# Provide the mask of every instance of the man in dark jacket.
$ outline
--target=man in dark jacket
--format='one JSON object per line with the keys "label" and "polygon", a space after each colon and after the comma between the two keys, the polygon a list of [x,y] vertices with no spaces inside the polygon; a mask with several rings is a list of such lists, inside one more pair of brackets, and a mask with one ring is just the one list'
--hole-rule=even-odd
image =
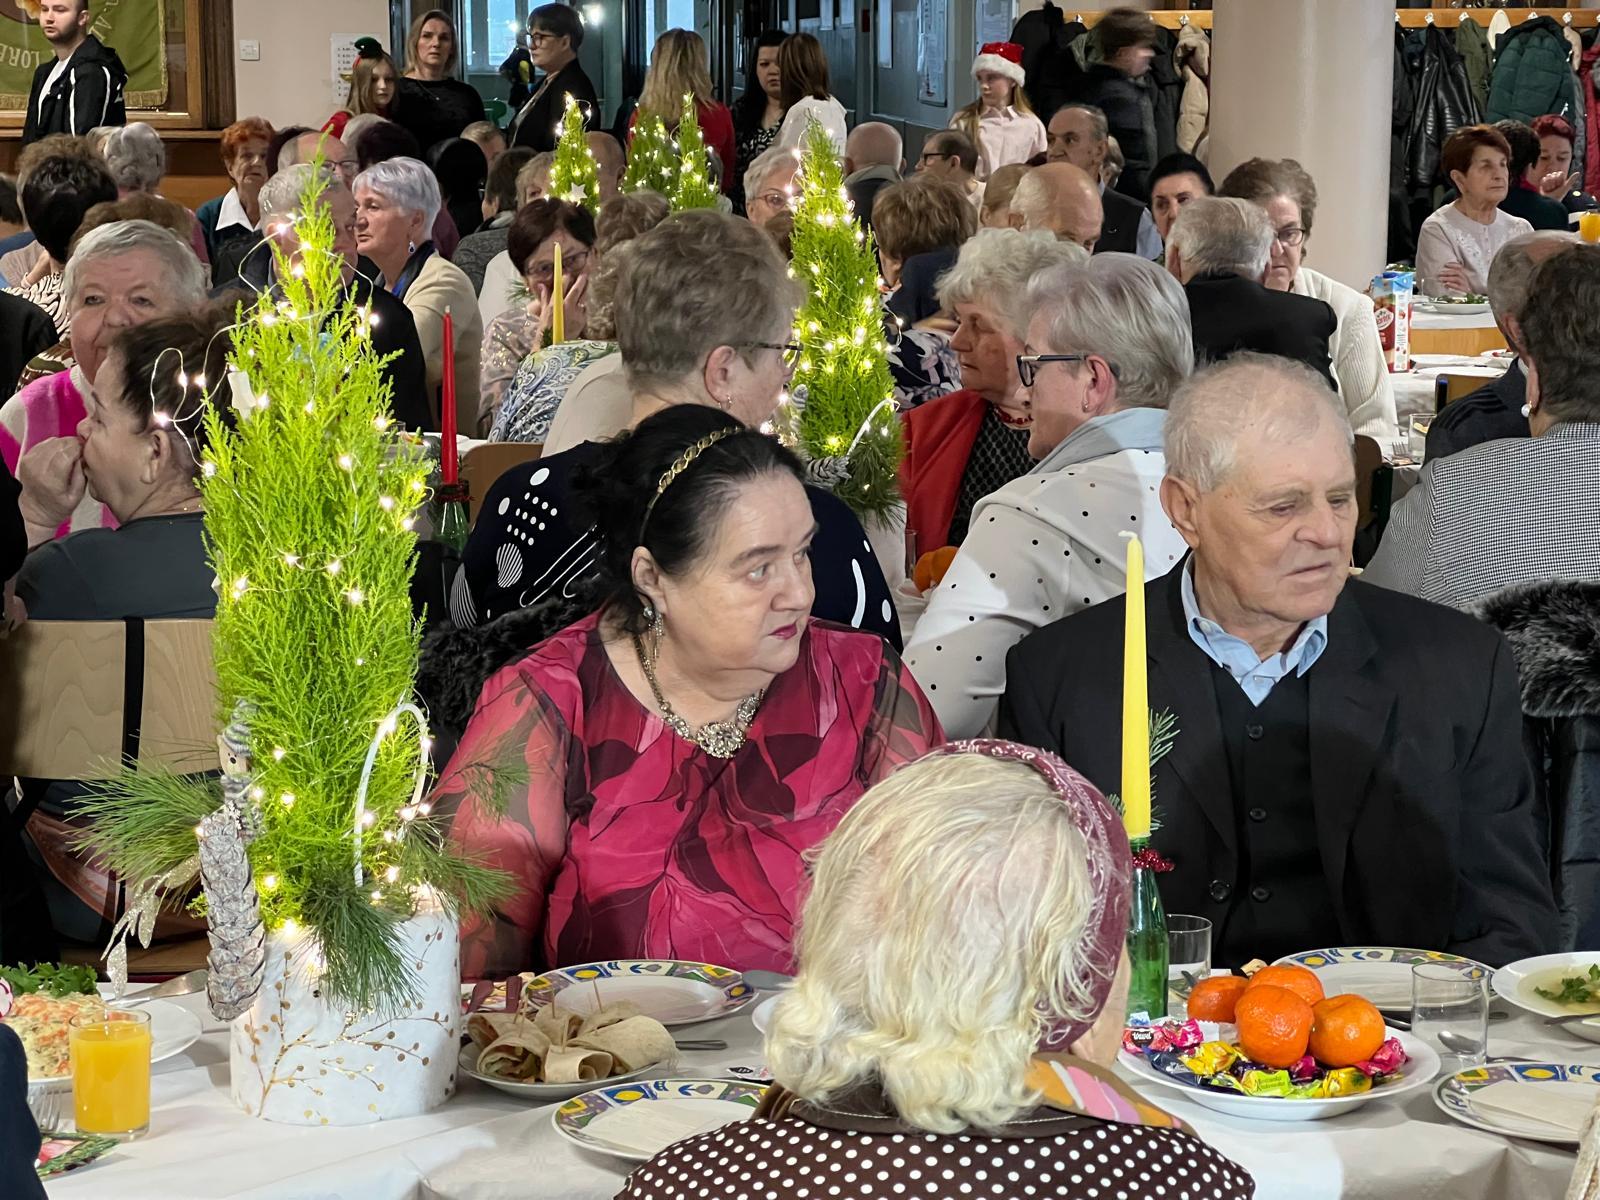
{"label": "man in dark jacket", "polygon": [[15,392],[17,381],[30,359],[57,344],[59,337],[54,321],[44,310],[20,296],[0,292],[0,386],[8,396]]}
{"label": "man in dark jacket", "polygon": [[0,1024],[0,1194],[11,1200],[45,1200],[45,1191],[33,1166],[40,1147],[40,1133],[27,1106],[27,1064],[21,1041],[11,1029]]}
{"label": "man in dark jacket", "polygon": [[40,28],[54,50],[54,60],[41,63],[34,75],[21,144],[27,145],[47,135],[61,133],[83,136],[97,126],[121,126],[127,123],[124,95],[128,74],[116,53],[88,32],[90,21],[88,0],[43,0],[39,16]]}
{"label": "man in dark jacket", "polygon": [[[350,301],[359,306],[371,305],[373,347],[379,356],[399,355],[382,368],[391,385],[391,408],[396,420],[411,430],[434,431],[439,427],[429,396],[422,346],[411,313],[393,294],[372,284],[376,269],[359,269],[354,236],[355,202],[348,188],[338,179],[331,179],[322,199],[330,205],[335,226],[334,250],[345,258],[344,281]],[[299,251],[298,239],[291,225],[276,229],[274,220],[296,209],[313,168],[309,163],[286,168],[266,184],[261,194],[261,224],[292,262]],[[272,251],[262,243],[241,264],[237,277],[213,290],[212,297],[225,300],[244,299],[248,305],[254,296],[275,286]]]}
{"label": "man in dark jacket", "polygon": [[1205,196],[1182,207],[1167,239],[1167,266],[1183,285],[1189,300],[1196,362],[1220,361],[1243,350],[1293,359],[1315,369],[1336,391],[1328,343],[1338,327],[1333,308],[1321,300],[1266,288],[1259,282],[1268,263],[1274,231],[1262,208],[1244,201]]}
{"label": "man in dark jacket", "polygon": [[1047,160],[1068,162],[1086,172],[1098,184],[1103,210],[1102,233],[1092,252],[1101,253],[1109,251],[1133,253],[1157,262],[1162,258],[1162,241],[1149,208],[1145,204],[1104,186],[1103,169],[1109,146],[1109,126],[1105,113],[1092,105],[1073,103],[1062,107],[1051,117],[1047,127]]}
{"label": "man in dark jacket", "polygon": [[[1159,823],[1151,845],[1175,865],[1160,881],[1166,906],[1212,920],[1214,961],[1229,967],[1324,945],[1407,945],[1447,951],[1497,965],[1554,948],[1558,926],[1529,765],[1524,755],[1516,667],[1504,637],[1466,614],[1350,579],[1348,567],[1357,517],[1350,428],[1342,404],[1301,367],[1253,355],[1201,372],[1174,396],[1168,412],[1162,506],[1192,551],[1171,573],[1145,584],[1149,707],[1175,715],[1177,740],[1153,771]],[[1120,687],[1125,601],[1119,597],[1040,629],[1009,651],[999,735],[1058,753],[1106,792],[1120,789]]]}
{"label": "man in dark jacket", "polygon": [[1105,13],[1096,29],[1104,61],[1089,69],[1090,102],[1103,111],[1109,124],[1109,133],[1116,138],[1127,162],[1116,189],[1141,202],[1148,202],[1147,174],[1158,156],[1152,101],[1142,80],[1149,72],[1160,28],[1141,10],[1120,8]]}
{"label": "man in dark jacket", "polygon": [[580,103],[588,129],[601,127],[596,90],[577,60],[585,29],[576,9],[561,3],[541,4],[529,14],[530,37],[529,50],[532,63],[544,73],[537,88],[512,121],[512,145],[527,147],[537,152],[554,151],[568,96]]}
{"label": "man in dark jacket", "polygon": [[[1523,410],[1526,380],[1520,361],[1513,361],[1505,374],[1446,406],[1434,419],[1427,434],[1426,461],[1432,461],[1487,441],[1529,436],[1529,421]],[[1512,352],[1523,353],[1522,317],[1538,267],[1547,259],[1573,243],[1569,235],[1552,231],[1537,231],[1514,238],[1499,249],[1491,263],[1486,290],[1498,326]]]}

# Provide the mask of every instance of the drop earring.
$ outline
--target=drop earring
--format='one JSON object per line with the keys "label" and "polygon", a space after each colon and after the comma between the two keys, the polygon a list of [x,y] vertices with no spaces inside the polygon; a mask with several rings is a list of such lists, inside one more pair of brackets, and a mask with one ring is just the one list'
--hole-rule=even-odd
{"label": "drop earring", "polygon": [[408,240],[408,256],[415,254],[417,247],[415,242],[411,240]]}

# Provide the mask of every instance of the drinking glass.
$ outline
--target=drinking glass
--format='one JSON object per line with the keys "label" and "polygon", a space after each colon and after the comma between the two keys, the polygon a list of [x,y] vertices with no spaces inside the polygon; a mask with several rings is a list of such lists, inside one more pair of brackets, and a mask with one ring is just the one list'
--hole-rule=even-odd
{"label": "drinking glass", "polygon": [[1198,916],[1172,913],[1167,919],[1169,951],[1168,966],[1168,978],[1171,983],[1181,982],[1185,970],[1197,980],[1206,978],[1210,974],[1211,960],[1212,921]]}
{"label": "drinking glass", "polygon": [[1433,418],[1431,414],[1412,414],[1409,419],[1407,446],[1409,455],[1413,463],[1422,464],[1425,457],[1426,440]]}
{"label": "drinking glass", "polygon": [[1411,1021],[1413,1035],[1427,1042],[1439,1053],[1445,1076],[1482,1063],[1486,1057],[1489,1002],[1487,971],[1479,967],[1461,967],[1442,964],[1419,964],[1412,967],[1413,1001]]}
{"label": "drinking glass", "polygon": [[1578,232],[1582,240],[1589,243],[1595,243],[1600,242],[1600,213],[1591,212],[1582,214],[1578,223]]}
{"label": "drinking glass", "polygon": [[75,1122],[79,1132],[133,1138],[149,1130],[152,1042],[149,1012],[140,1009],[108,1010],[72,1017],[69,1028],[69,1055],[72,1069]]}

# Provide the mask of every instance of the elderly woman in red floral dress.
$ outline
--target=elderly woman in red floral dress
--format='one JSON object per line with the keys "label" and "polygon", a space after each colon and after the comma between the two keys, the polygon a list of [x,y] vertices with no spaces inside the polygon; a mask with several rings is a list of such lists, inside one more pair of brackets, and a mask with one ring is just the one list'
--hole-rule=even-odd
{"label": "elderly woman in red floral dress", "polygon": [[[648,418],[609,450],[578,488],[599,530],[603,606],[489,679],[435,798],[457,807],[451,836],[512,875],[516,892],[491,921],[464,928],[463,971],[468,977],[629,957],[688,959],[739,968],[788,969],[806,851],[821,841],[869,786],[943,740],[936,717],[894,651],[878,636],[813,620],[809,547],[817,527],[798,461],[774,440],[707,406],[680,404]],[[783,371],[782,354],[761,349],[732,370]],[[510,802],[503,818],[493,811],[496,797]]]}

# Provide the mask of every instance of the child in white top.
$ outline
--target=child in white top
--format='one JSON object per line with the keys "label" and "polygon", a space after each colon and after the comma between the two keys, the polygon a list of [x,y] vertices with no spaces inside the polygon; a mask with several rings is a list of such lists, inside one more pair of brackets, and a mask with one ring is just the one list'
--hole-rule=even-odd
{"label": "child in white top", "polygon": [[1021,65],[1022,47],[1010,42],[985,43],[974,61],[972,71],[979,87],[979,98],[957,112],[950,126],[965,132],[980,149],[976,178],[985,181],[992,172],[1002,166],[1026,162],[1034,156],[1045,152],[1047,144],[1045,128],[1031,108],[1022,89],[1026,77]]}

